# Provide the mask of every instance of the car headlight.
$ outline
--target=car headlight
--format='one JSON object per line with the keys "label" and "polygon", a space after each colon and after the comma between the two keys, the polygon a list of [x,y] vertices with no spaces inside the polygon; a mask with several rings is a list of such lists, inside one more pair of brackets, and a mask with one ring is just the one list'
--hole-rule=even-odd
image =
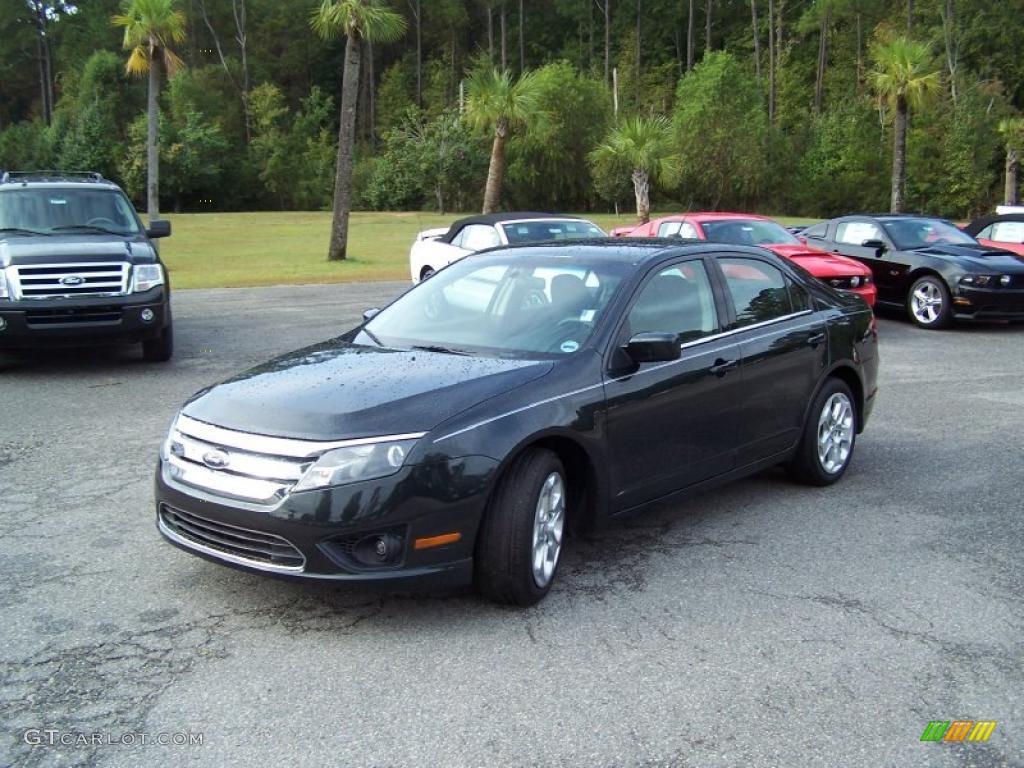
{"label": "car headlight", "polygon": [[154,287],[164,284],[164,275],[162,267],[158,264],[145,264],[141,265],[136,265],[133,269],[133,277],[132,292],[140,292],[147,291]]}
{"label": "car headlight", "polygon": [[406,439],[386,442],[349,446],[332,450],[325,453],[311,466],[293,488],[295,492],[340,485],[383,477],[393,474],[401,468],[415,443],[416,439]]}
{"label": "car headlight", "polygon": [[7,281],[4,269],[0,266],[0,299],[5,299],[10,298],[9,290]]}
{"label": "car headlight", "polygon": [[959,282],[963,285],[978,287],[985,287],[997,280],[998,276],[990,275],[968,275],[961,278]]}
{"label": "car headlight", "polygon": [[854,276],[850,278],[850,284],[851,288],[856,288],[860,287],[861,283],[861,276]]}

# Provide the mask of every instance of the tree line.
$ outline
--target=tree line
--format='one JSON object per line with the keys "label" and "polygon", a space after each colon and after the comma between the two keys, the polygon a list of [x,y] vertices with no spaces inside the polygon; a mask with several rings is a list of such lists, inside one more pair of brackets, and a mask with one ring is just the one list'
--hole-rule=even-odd
{"label": "tree line", "polygon": [[[1024,0],[291,0],[0,0],[0,168],[55,167],[98,170],[121,183],[152,210],[322,209],[339,201],[354,208],[468,210],[502,207],[578,210],[661,207],[758,209],[822,216],[860,209],[902,209],[966,218],[1015,195],[1024,102]],[[153,37],[153,18],[175,19]],[[146,187],[159,166],[159,191]],[[336,216],[335,244],[345,239]]]}

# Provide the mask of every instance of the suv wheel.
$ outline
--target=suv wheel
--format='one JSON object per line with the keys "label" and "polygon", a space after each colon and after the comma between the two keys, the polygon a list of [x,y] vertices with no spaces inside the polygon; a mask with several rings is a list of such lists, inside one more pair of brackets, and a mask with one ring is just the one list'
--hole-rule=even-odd
{"label": "suv wheel", "polygon": [[161,333],[159,337],[155,339],[147,340],[143,342],[143,357],[146,362],[165,362],[171,359],[173,355],[173,328],[169,324]]}
{"label": "suv wheel", "polygon": [[561,462],[553,452],[545,449],[530,449],[519,456],[503,477],[487,509],[478,540],[476,556],[477,588],[483,596],[495,602],[525,606],[535,604],[547,594],[554,580],[559,562],[565,529],[567,504],[565,475]]}

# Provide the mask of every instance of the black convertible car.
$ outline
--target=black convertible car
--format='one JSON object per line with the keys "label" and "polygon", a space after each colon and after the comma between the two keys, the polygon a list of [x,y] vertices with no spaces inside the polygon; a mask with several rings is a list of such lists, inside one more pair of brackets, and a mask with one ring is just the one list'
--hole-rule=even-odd
{"label": "black convertible car", "polygon": [[1009,251],[980,244],[975,238],[943,219],[912,215],[847,215],[812,227],[802,233],[808,242],[827,250],[857,259],[872,269],[878,293],[878,304],[904,307],[913,323],[925,328],[942,328],[953,319],[996,320],[1024,320],[1024,261]]}
{"label": "black convertible car", "polygon": [[156,479],[157,527],[178,547],[218,562],[267,573],[344,582],[470,582],[491,600],[526,605],[543,598],[553,582],[566,529],[583,530],[661,498],[784,463],[799,481],[826,486],[843,476],[874,403],[878,360],[874,316],[861,298],[836,291],[767,251],[749,247],[618,240],[499,248],[464,258],[408,291],[359,327],[336,339],[286,355],[194,396],[178,414],[161,449]]}

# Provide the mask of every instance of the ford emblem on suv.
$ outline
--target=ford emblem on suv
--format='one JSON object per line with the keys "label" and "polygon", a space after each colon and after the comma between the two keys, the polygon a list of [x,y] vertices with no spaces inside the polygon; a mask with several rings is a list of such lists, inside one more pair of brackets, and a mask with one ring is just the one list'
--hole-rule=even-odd
{"label": "ford emblem on suv", "polygon": [[84,278],[78,275],[69,275],[61,278],[59,281],[63,286],[77,286],[82,284],[86,281]]}
{"label": "ford emblem on suv", "polygon": [[218,450],[214,450],[208,452],[203,455],[202,460],[205,465],[214,469],[221,469],[229,465],[230,457],[226,452]]}

